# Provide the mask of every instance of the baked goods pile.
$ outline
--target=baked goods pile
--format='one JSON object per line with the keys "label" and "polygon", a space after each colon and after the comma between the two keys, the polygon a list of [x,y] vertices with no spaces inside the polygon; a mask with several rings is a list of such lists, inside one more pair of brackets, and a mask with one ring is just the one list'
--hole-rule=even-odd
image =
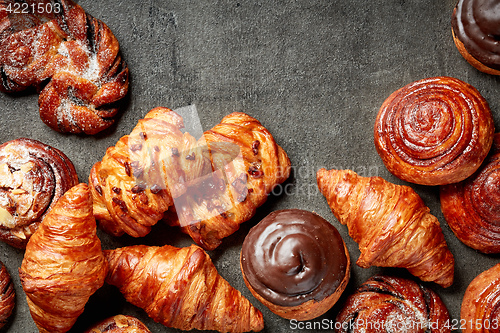
{"label": "baked goods pile", "polygon": [[[291,175],[291,163],[284,149],[258,120],[242,112],[230,113],[198,139],[185,130],[183,117],[165,106],[152,109],[89,170],[88,184],[79,182],[73,163],[61,151],[33,139],[20,138],[0,144],[0,240],[26,251],[18,273],[32,317],[40,332],[68,332],[82,313],[90,297],[105,284],[117,287],[127,302],[143,310],[150,318],[166,327],[231,332],[263,331],[263,313],[220,275],[208,254],[253,217],[274,190]],[[500,137],[494,135],[494,124],[488,103],[473,86],[455,78],[441,76],[418,80],[397,90],[384,101],[374,122],[374,146],[388,170],[403,181],[424,185],[440,185],[442,212],[452,231],[464,244],[486,253],[500,253],[500,200],[497,169]],[[351,170],[321,169],[316,174],[317,187],[340,224],[344,225],[361,252],[355,263],[366,270],[371,266],[404,268],[416,278],[406,279],[383,275],[373,276],[344,300],[336,319],[337,332],[369,332],[368,322],[383,322],[385,331],[412,323],[417,331],[450,332],[448,310],[435,291],[419,282],[432,282],[446,289],[453,284],[455,260],[445,240],[440,223],[412,187],[392,183],[379,177],[362,177]],[[39,104],[41,120],[58,132],[95,134],[112,125],[118,112],[117,103],[128,93],[128,68],[119,53],[118,41],[107,26],[70,1],[57,1],[62,11],[46,16],[33,15],[22,18],[7,14],[5,2],[0,3],[0,89],[10,93],[33,87],[40,90]],[[314,319],[330,311],[345,291],[351,275],[351,258],[343,238],[333,224],[315,213],[295,208],[271,212],[249,231],[241,247],[240,266],[243,280],[253,297],[282,318],[305,321]],[[496,300],[499,288],[498,265],[479,275],[468,287],[462,303],[462,319],[484,323],[499,319]],[[458,48],[473,65],[490,74],[500,70],[493,56],[486,58],[468,29],[471,25],[469,11],[476,12],[480,1],[460,0],[453,14],[453,33]],[[126,234],[141,241],[161,221],[184,232],[196,243],[186,247],[137,245],[102,250],[98,227],[116,238]],[[138,318],[117,314],[98,323],[90,323],[88,332],[151,332]],[[13,311],[15,298],[11,277],[1,264],[0,325],[6,324]],[[478,14],[478,23],[491,27],[490,17]]]}

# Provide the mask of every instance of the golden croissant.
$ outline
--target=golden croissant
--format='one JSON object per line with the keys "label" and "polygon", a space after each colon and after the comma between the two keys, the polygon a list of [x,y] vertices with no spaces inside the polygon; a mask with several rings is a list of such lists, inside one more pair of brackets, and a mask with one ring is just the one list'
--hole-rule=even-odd
{"label": "golden croissant", "polygon": [[62,196],[54,207],[46,216],[27,244],[25,255],[19,270],[22,286],[26,294],[31,314],[40,332],[61,333],[69,330],[83,311],[85,305],[92,294],[103,285],[107,270],[107,264],[101,248],[101,243],[96,234],[96,223],[92,213],[92,203],[87,184],[79,184],[72,188]]}
{"label": "golden croissant", "polygon": [[262,330],[264,325],[262,315],[249,301],[220,276],[207,253],[195,244],[184,248],[178,248],[167,245],[160,247],[137,245],[117,249],[103,251],[109,263],[109,272],[105,281],[112,285],[117,286],[127,301],[145,310],[152,319],[166,326],[186,330],[194,329],[205,330],[216,330],[222,332],[237,332],[258,331]]}
{"label": "golden croissant", "polygon": [[182,133],[183,119],[176,113],[166,108],[154,108],[140,121],[130,134],[121,138],[114,147],[109,147],[103,159],[92,167],[89,179],[94,200],[94,213],[104,231],[117,236],[126,233],[134,237],[142,237],[149,233],[152,226],[165,216],[169,224],[179,226],[205,249],[215,249],[223,239],[238,230],[240,224],[251,218],[258,207],[264,203],[274,187],[286,180],[290,173],[290,161],[282,148],[278,146],[269,131],[257,120],[243,113],[233,113],[223,118],[221,122],[197,140],[188,133]]}
{"label": "golden croissant", "polygon": [[329,206],[336,217],[342,224],[347,225],[350,235],[359,246],[361,254],[357,262],[360,267],[367,268],[371,266],[394,267],[406,268],[412,274],[424,281],[433,281],[444,287],[448,287],[453,283],[454,269],[454,259],[446,244],[439,222],[415,191],[411,187],[392,184],[379,177],[362,177],[350,170],[330,170],[320,169],[317,173],[317,180],[320,192],[326,197]]}

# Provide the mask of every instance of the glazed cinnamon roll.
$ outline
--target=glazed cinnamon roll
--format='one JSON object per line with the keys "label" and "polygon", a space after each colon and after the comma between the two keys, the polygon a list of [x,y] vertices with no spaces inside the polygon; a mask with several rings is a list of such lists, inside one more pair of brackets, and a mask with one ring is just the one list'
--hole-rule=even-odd
{"label": "glazed cinnamon roll", "polygon": [[24,138],[20,138],[0,145],[0,240],[18,248],[25,248],[28,241],[46,214],[67,190],[78,183],[78,176],[72,163],[67,156],[59,150],[35,140]]}
{"label": "glazed cinnamon roll", "polygon": [[421,333],[427,332],[438,333],[450,332],[449,314],[445,305],[435,292],[411,280],[401,278],[384,276],[373,276],[360,286],[347,300],[337,317],[335,327],[337,333],[359,333],[392,332]]}
{"label": "glazed cinnamon roll", "polygon": [[106,319],[100,322],[84,333],[151,333],[150,331],[141,321],[134,317],[123,315],[117,315]]}
{"label": "glazed cinnamon roll", "polygon": [[405,181],[425,185],[439,185],[455,183],[465,179],[477,170],[491,147],[494,131],[493,119],[487,102],[474,87],[460,80],[449,77],[434,77],[411,83],[396,91],[387,98],[381,107],[375,122],[374,135],[376,149],[389,171]]}
{"label": "glazed cinnamon roll", "polygon": [[469,285],[466,290],[462,301],[461,310],[461,322],[465,324],[461,328],[463,333],[480,333],[497,332],[500,327],[500,264],[498,264],[478,275]]}
{"label": "glazed cinnamon roll", "polygon": [[94,134],[110,126],[114,121],[119,110],[117,104],[128,92],[128,68],[119,54],[119,45],[117,39],[105,24],[89,15],[78,5],[69,0],[48,0],[40,1],[30,0],[23,2],[28,4],[27,8],[53,8],[50,12],[45,10],[43,14],[12,11],[13,5],[20,2],[13,0],[0,1],[0,90],[7,92],[20,91],[32,86],[40,90],[39,103],[40,118],[54,130],[62,132]]}
{"label": "glazed cinnamon roll", "polygon": [[9,319],[12,314],[15,304],[15,291],[13,283],[11,277],[4,264],[0,261],[0,329],[7,323]]}
{"label": "glazed cinnamon roll", "polygon": [[455,44],[461,54],[472,66],[481,71],[489,74],[500,75],[500,46],[498,42],[500,35],[499,23],[500,18],[500,14],[497,9],[498,2],[494,0],[459,0],[453,11],[452,18],[452,33]]}
{"label": "glazed cinnamon roll", "polygon": [[252,228],[245,239],[242,248],[240,262],[244,280],[253,295],[273,312],[287,319],[308,320],[318,317],[327,311],[335,304],[347,285],[350,275],[350,257],[342,238],[335,227],[318,215],[307,211],[296,209],[288,209],[273,212]]}
{"label": "glazed cinnamon roll", "polygon": [[461,182],[440,187],[440,193],[441,209],[448,224],[457,237],[465,244],[475,249],[485,253],[500,253],[500,247],[500,133],[494,135],[494,141],[490,155],[477,172],[472,176]]}

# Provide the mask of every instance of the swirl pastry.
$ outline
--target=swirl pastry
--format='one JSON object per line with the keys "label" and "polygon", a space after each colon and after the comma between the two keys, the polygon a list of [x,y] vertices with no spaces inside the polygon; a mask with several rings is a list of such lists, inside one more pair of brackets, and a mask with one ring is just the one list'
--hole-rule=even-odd
{"label": "swirl pastry", "polygon": [[474,87],[457,79],[449,77],[435,77],[413,82],[396,91],[387,98],[381,107],[376,119],[374,131],[376,149],[389,171],[405,181],[425,185],[441,185],[459,182],[474,173],[487,155],[492,143],[494,131],[494,125],[488,104]]}
{"label": "swirl pastry", "polygon": [[216,330],[222,332],[235,332],[258,331],[262,330],[264,325],[262,314],[245,298],[225,280],[219,275],[208,254],[195,244],[184,248],[178,248],[167,245],[160,247],[150,247],[142,245],[114,249],[104,251],[110,267],[106,282],[117,287],[129,302],[145,310],[152,319],[166,326],[186,330],[196,329],[203,330]]}
{"label": "swirl pastry", "polygon": [[318,215],[307,211],[296,209],[274,211],[251,229],[242,246],[240,262],[244,280],[253,295],[273,312],[287,319],[308,320],[315,318],[325,313],[335,304],[347,285],[350,275],[350,258],[342,238],[335,227]]}
{"label": "swirl pastry", "polygon": [[435,292],[411,280],[400,278],[384,276],[373,276],[361,285],[354,294],[350,295],[336,319],[336,333],[356,333],[395,332],[418,333],[430,332],[435,333],[445,333],[450,332],[449,312],[443,302]]}
{"label": "swirl pastry", "polygon": [[134,317],[123,315],[117,315],[110,318],[105,319],[90,329],[84,333],[151,333],[150,331],[141,321]]}
{"label": "swirl pastry", "polygon": [[0,262],[0,317],[0,328],[2,328],[8,321],[13,311],[15,304],[15,292],[14,285],[12,281],[11,277],[6,268],[4,264]]}
{"label": "swirl pastry", "polygon": [[498,2],[494,0],[459,0],[453,11],[452,18],[452,33],[455,44],[461,54],[472,66],[481,71],[489,74],[500,75],[500,46],[498,42],[500,35],[500,30],[499,25],[500,15],[498,11]]}
{"label": "swirl pastry", "polygon": [[33,139],[20,138],[0,145],[0,239],[5,242],[17,248],[25,248],[29,239],[47,213],[67,190],[78,183],[78,178],[74,167],[68,157],[58,150]]}
{"label": "swirl pastry", "polygon": [[473,279],[466,290],[462,301],[461,310],[461,322],[465,322],[465,327],[462,327],[462,333],[480,333],[497,332],[500,325],[500,314],[499,310],[500,300],[500,264],[498,264],[483,272]]}
{"label": "swirl pastry", "polygon": [[95,134],[112,125],[119,110],[117,104],[128,92],[128,68],[119,54],[119,45],[117,39],[105,24],[89,15],[78,5],[69,0],[47,1],[27,1],[34,5],[51,4],[52,12],[45,15],[7,12],[9,6],[17,2],[13,0],[7,0],[0,3],[0,90],[7,92],[20,91],[32,86],[40,90],[39,103],[40,118],[54,130],[61,132]]}
{"label": "swirl pastry", "polygon": [[92,294],[103,285],[107,270],[107,263],[102,251],[100,241],[96,234],[96,223],[92,213],[92,203],[87,184],[79,184],[67,191],[60,199],[44,219],[35,233],[29,240],[19,274],[32,317],[41,333],[63,333],[69,330],[83,311],[85,305]]}
{"label": "swirl pastry", "polygon": [[238,230],[239,225],[252,217],[257,207],[263,204],[274,187],[287,179],[290,172],[290,162],[284,150],[277,145],[269,131],[255,119],[243,113],[233,113],[223,118],[222,122],[207,132],[197,141],[188,133],[182,133],[183,121],[179,115],[166,108],[154,108],[142,119],[129,135],[122,137],[115,146],[108,149],[104,158],[93,166],[89,179],[94,200],[94,213],[104,231],[117,236],[126,233],[134,237],[141,237],[149,233],[152,226],[165,216],[170,216],[169,224],[179,226],[205,249],[215,249],[223,239]]}
{"label": "swirl pastry", "polygon": [[456,236],[465,244],[475,249],[485,253],[500,253],[500,247],[500,134],[496,133],[494,137],[494,142],[492,148],[491,153],[477,172],[472,176],[461,182],[440,187],[440,193],[441,209],[448,224]]}
{"label": "swirl pastry", "polygon": [[320,169],[317,173],[317,181],[320,192],[326,197],[328,204],[336,218],[349,229],[349,234],[358,245],[361,254],[356,263],[361,267],[366,268],[373,266],[406,268],[410,273],[424,281],[432,281],[444,287],[448,287],[453,283],[454,271],[454,258],[446,244],[439,222],[415,191],[411,187],[392,184],[379,177],[362,177],[350,170],[330,170]]}

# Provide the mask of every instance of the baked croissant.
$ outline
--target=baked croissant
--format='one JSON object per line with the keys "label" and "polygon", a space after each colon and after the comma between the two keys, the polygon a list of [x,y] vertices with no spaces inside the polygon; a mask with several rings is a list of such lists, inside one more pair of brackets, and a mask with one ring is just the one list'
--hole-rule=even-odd
{"label": "baked croissant", "polygon": [[435,292],[411,280],[401,278],[385,276],[373,276],[361,285],[354,294],[350,295],[336,319],[336,333],[356,333],[395,332],[418,333],[430,332],[435,333],[445,333],[450,332],[450,322],[449,313],[445,305]]}
{"label": "baked croissant", "polygon": [[498,264],[483,272],[473,279],[465,291],[461,306],[461,328],[463,333],[480,333],[497,332],[500,325],[500,316],[498,312],[500,304],[500,264]]}
{"label": "baked croissant", "polygon": [[320,169],[317,173],[317,180],[320,192],[326,197],[329,206],[336,217],[342,224],[347,225],[350,235],[359,246],[361,254],[356,263],[361,267],[366,268],[374,266],[407,268],[409,272],[424,281],[433,281],[444,287],[449,287],[453,283],[454,269],[454,257],[448,249],[439,222],[436,217],[430,214],[429,209],[415,191],[411,187],[392,184],[379,177],[362,177],[350,170],[330,170]]}
{"label": "baked croissant", "polygon": [[100,322],[84,333],[151,333],[149,329],[138,319],[130,316],[122,315],[117,315],[106,319]]}
{"label": "baked croissant", "polygon": [[479,167],[487,155],[492,143],[494,131],[494,123],[488,103],[474,87],[467,83],[452,77],[433,77],[411,83],[392,93],[383,103],[377,116],[374,128],[374,140],[376,149],[388,170],[399,178],[409,182],[425,185],[443,185],[461,181],[473,174]]}
{"label": "baked croissant", "polygon": [[15,292],[14,285],[12,281],[11,277],[4,264],[0,262],[0,317],[0,329],[7,323],[9,319],[12,314],[15,304]]}
{"label": "baked croissant", "polygon": [[117,236],[126,233],[134,237],[142,237],[149,233],[152,226],[162,219],[165,212],[174,217],[168,221],[172,225],[178,225],[205,249],[214,249],[220,244],[221,240],[238,230],[239,225],[252,217],[257,207],[263,204],[274,187],[288,178],[290,171],[290,162],[284,150],[278,146],[269,132],[255,119],[243,113],[234,113],[223,118],[222,122],[207,132],[197,141],[188,133],[182,133],[183,121],[179,115],[166,108],[154,108],[142,119],[129,135],[122,137],[115,146],[108,149],[104,158],[93,166],[89,179],[94,200],[94,213],[104,231]]}
{"label": "baked croissant", "polygon": [[60,151],[41,142],[31,139],[22,138],[6,142],[0,146],[0,239],[5,242],[17,248],[25,248],[28,241],[44,217],[66,191],[78,183],[78,176],[72,163],[66,155]]}
{"label": "baked croissant", "polygon": [[128,68],[119,54],[119,45],[117,39],[105,24],[89,15],[78,5],[69,0],[51,1],[28,0],[26,8],[48,9],[41,14],[18,12],[12,9],[20,2],[13,0],[0,1],[0,90],[7,92],[20,91],[32,86],[40,90],[39,103],[40,118],[54,130],[62,132],[94,134],[110,126],[118,112],[117,102],[128,93]]}
{"label": "baked croissant", "polygon": [[500,253],[500,192],[498,186],[500,179],[500,132],[494,135],[494,142],[489,156],[477,172],[472,176],[461,182],[440,187],[440,196],[441,208],[446,221],[456,236],[465,244],[475,249],[485,253]]}
{"label": "baked croissant", "polygon": [[137,245],[118,249],[103,251],[109,263],[109,271],[106,282],[117,287],[129,302],[145,310],[152,319],[166,326],[186,330],[194,329],[205,330],[216,330],[222,332],[235,332],[258,331],[262,330],[264,325],[262,315],[256,308],[224,279],[219,275],[208,254],[195,244],[184,248],[178,248],[167,245],[160,247],[151,247],[143,245]]}
{"label": "baked croissant", "polygon": [[19,273],[22,285],[26,295],[31,314],[40,332],[54,333],[67,332],[73,325],[81,313],[90,296],[103,285],[107,270],[107,264],[101,249],[101,243],[96,234],[96,223],[92,213],[92,203],[87,184],[79,184],[72,188],[63,195],[41,223],[39,228],[29,240]]}

